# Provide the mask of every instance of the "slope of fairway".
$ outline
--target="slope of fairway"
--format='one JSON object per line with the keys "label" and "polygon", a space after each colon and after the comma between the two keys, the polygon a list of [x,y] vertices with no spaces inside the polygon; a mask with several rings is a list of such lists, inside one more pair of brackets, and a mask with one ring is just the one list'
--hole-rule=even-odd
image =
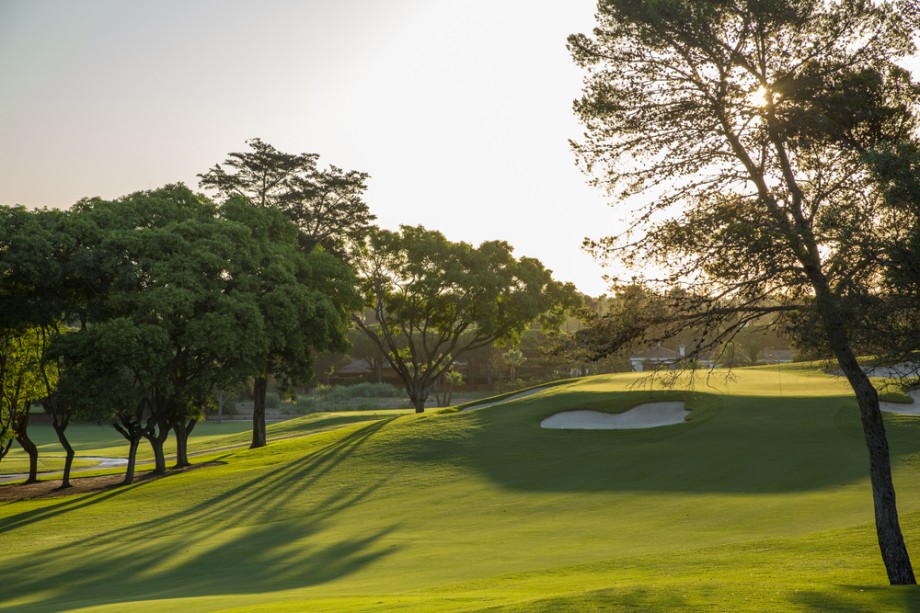
{"label": "slope of fairway", "polygon": [[[698,381],[694,390],[666,391],[634,388],[635,374],[588,378],[476,411],[396,416],[275,442],[263,450],[228,450],[207,457],[222,464],[99,493],[5,503],[0,508],[0,538],[5,554],[0,562],[0,610],[32,610],[328,610],[604,610],[917,610],[920,597],[915,589],[888,589],[875,542],[865,454],[855,404],[842,381],[807,371],[764,368],[736,371],[736,382]],[[584,431],[541,430],[541,419],[574,408],[621,412],[644,402],[683,401],[693,411],[689,422],[661,429]],[[886,415],[895,461],[899,503],[910,549],[920,558],[920,428],[917,418]]]}

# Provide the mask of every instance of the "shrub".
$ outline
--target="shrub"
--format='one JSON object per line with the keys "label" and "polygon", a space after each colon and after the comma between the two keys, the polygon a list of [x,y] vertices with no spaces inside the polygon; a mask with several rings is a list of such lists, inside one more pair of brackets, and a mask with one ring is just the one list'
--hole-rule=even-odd
{"label": "shrub", "polygon": [[376,398],[397,397],[401,396],[405,393],[398,388],[386,383],[373,383],[363,382],[357,384],[331,387],[325,386],[320,386],[314,390],[313,395],[328,401],[340,401],[349,400],[355,398]]}

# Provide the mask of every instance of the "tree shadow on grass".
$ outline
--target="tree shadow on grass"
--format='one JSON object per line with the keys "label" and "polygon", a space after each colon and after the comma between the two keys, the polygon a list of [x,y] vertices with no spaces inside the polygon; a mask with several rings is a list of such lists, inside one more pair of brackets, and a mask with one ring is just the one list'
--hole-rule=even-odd
{"label": "tree shadow on grass", "polygon": [[[346,576],[396,551],[381,541],[396,528],[396,523],[332,541],[322,534],[339,510],[363,502],[385,482],[333,488],[327,496],[310,496],[311,487],[329,474],[387,422],[376,422],[348,434],[315,452],[279,466],[181,510],[163,515],[148,511],[151,502],[135,505],[141,520],[124,527],[98,532],[89,537],[69,543],[52,552],[22,558],[8,556],[0,565],[5,580],[0,586],[0,600],[33,610],[59,610],[96,604],[208,595],[267,592],[319,584]],[[123,494],[121,490],[61,503],[36,515],[24,513],[0,523],[0,529],[67,513]],[[26,602],[12,600],[31,593]]]}
{"label": "tree shadow on grass", "polygon": [[[467,413],[437,416],[441,419],[465,420],[465,437],[418,436],[405,446],[405,459],[410,462],[448,461],[476,470],[507,489],[540,491],[652,491],[702,493],[764,493],[812,491],[860,481],[867,477],[867,454],[861,433],[856,402],[846,398],[756,397],[721,397],[705,393],[655,392],[580,392],[563,395],[527,398],[504,405]],[[665,427],[631,430],[549,430],[540,428],[541,420],[558,412],[577,409],[620,410],[650,401],[683,399],[693,411],[689,422]],[[920,419],[910,423],[892,421],[889,431],[894,456],[920,453]]]}
{"label": "tree shadow on grass", "polygon": [[35,522],[53,518],[57,516],[91,506],[117,497],[150,482],[140,479],[130,485],[117,484],[77,497],[69,498],[63,501],[38,509],[32,509],[0,519],[0,535],[18,528]]}
{"label": "tree shadow on grass", "polygon": [[495,612],[559,613],[566,612],[580,613],[587,611],[622,612],[644,613],[652,611],[668,612],[693,610],[682,595],[668,590],[643,589],[629,590],[607,589],[586,592],[578,594],[530,601],[522,603],[492,608],[480,609],[480,613]]}
{"label": "tree shadow on grass", "polygon": [[916,586],[843,586],[832,594],[816,590],[796,593],[791,598],[799,610],[817,613],[836,612],[873,613],[880,611],[887,611],[907,613],[920,613],[920,593]]}

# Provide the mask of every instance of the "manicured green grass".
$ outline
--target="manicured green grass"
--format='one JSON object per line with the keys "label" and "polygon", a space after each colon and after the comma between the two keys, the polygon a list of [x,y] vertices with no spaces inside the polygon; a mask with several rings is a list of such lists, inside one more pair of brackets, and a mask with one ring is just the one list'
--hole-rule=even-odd
{"label": "manicured green grass", "polygon": [[[274,442],[262,450],[224,450],[211,455],[223,464],[93,494],[0,504],[0,539],[6,553],[0,561],[0,609],[48,611],[85,608],[110,611],[322,611],[326,610],[527,611],[891,611],[920,609],[920,593],[914,588],[888,588],[874,535],[866,456],[855,404],[842,380],[781,368],[737,370],[735,382],[698,380],[693,390],[661,390],[659,385],[636,388],[634,375],[601,376],[573,382],[479,411],[395,416]],[[616,411],[661,398],[683,398],[693,410],[689,423],[657,429],[626,431],[542,430],[540,420],[562,409],[591,408]],[[920,558],[920,420],[887,415],[902,519],[910,549]]]}
{"label": "manicured green grass", "polygon": [[913,404],[914,401],[912,397],[901,391],[889,391],[878,394],[881,401],[900,404]]}
{"label": "manicured green grass", "polygon": [[[75,451],[74,468],[97,466],[98,461],[79,459],[86,457],[127,458],[128,448],[125,439],[110,426],[83,424],[73,424],[66,431],[69,440]],[[408,413],[409,409],[398,411],[352,411],[337,413],[319,413],[267,425],[269,439],[276,439],[329,429],[352,423],[386,418]],[[251,422],[241,420],[218,423],[211,421],[197,424],[190,437],[190,453],[197,454],[228,448],[248,445],[251,440]],[[39,450],[39,472],[56,471],[63,469],[64,453],[56,434],[50,425],[37,424],[30,427],[29,433]],[[0,464],[0,475],[16,474],[28,472],[28,457],[16,443]],[[151,462],[154,456],[148,444],[142,443],[138,451],[138,462]],[[175,440],[172,436],[166,443],[165,450],[167,455],[175,454]]]}

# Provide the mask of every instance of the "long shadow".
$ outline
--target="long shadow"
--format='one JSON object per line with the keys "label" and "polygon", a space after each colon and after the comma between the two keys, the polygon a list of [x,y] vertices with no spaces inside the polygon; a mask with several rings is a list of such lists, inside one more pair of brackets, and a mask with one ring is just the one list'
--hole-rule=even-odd
{"label": "long shadow", "polygon": [[[0,519],[0,535],[21,526],[83,508],[106,501],[130,491],[149,482],[140,479],[127,486],[118,485],[105,492],[95,492],[72,499],[67,499],[40,509],[34,509]],[[369,437],[396,417],[392,417],[371,424],[345,437],[336,443],[315,454],[306,457],[303,461],[317,461],[324,464],[337,455],[340,450],[356,442],[360,442]],[[264,479],[270,480],[275,477],[283,476],[289,471],[283,467],[265,474],[265,476],[242,483],[225,494],[220,499],[228,499],[248,492],[253,484]],[[313,479],[318,478],[330,470],[345,457],[338,458]],[[199,506],[207,506],[211,503],[207,502]]]}
{"label": "long shadow", "polygon": [[[28,605],[29,610],[58,610],[108,602],[282,590],[319,584],[350,574],[391,554],[396,549],[382,542],[396,527],[396,523],[355,531],[332,542],[321,535],[341,509],[363,503],[385,483],[385,476],[369,482],[331,488],[332,493],[322,496],[309,496],[310,489],[325,477],[349,481],[334,470],[388,422],[376,422],[347,434],[314,452],[235,485],[222,494],[160,516],[139,504],[136,512],[151,514],[127,525],[70,542],[51,553],[18,559],[13,555],[0,563],[5,580],[0,585],[0,601],[9,601],[22,593],[37,595]],[[59,515],[94,503],[86,500],[79,506],[60,505],[55,514]],[[91,548],[95,555],[88,559],[84,553]],[[16,520],[21,525],[27,519],[24,514]]]}
{"label": "long shadow", "polygon": [[906,613],[920,613],[920,593],[915,586],[882,587],[877,586],[844,586],[845,593],[829,593],[818,590],[797,592],[791,599],[798,605],[796,609],[821,613],[828,611],[862,613],[874,613],[880,611],[894,611]]}
{"label": "long shadow", "polygon": [[[657,590],[651,588],[630,590],[620,589],[612,589],[592,591],[571,595],[527,601],[525,605],[527,613],[550,613],[596,611],[622,611],[643,612],[658,611],[663,612],[690,611],[694,609],[687,601],[686,597],[676,591]],[[494,613],[504,611],[522,611],[521,602],[511,605],[479,610]]]}
{"label": "long shadow", "polygon": [[57,516],[82,509],[117,497],[144,485],[147,481],[139,480],[130,485],[115,485],[108,489],[103,491],[89,493],[76,498],[64,500],[39,509],[32,509],[21,513],[0,518],[0,534],[5,533],[35,522],[53,518]]}
{"label": "long shadow", "polygon": [[[433,461],[451,462],[479,472],[505,488],[529,491],[654,491],[700,493],[764,493],[813,491],[865,480],[868,473],[868,461],[855,400],[844,398],[768,397],[723,397],[705,393],[632,391],[628,392],[581,392],[555,396],[525,398],[506,405],[466,413],[438,416],[442,419],[465,420],[464,436],[440,436],[433,424],[428,435],[422,432],[402,448],[403,460],[422,464]],[[560,411],[589,408],[617,410],[661,399],[683,399],[693,411],[688,422],[672,426],[635,430],[547,430],[540,427],[541,420]],[[920,419],[901,420],[886,417],[894,459],[920,453]]]}

